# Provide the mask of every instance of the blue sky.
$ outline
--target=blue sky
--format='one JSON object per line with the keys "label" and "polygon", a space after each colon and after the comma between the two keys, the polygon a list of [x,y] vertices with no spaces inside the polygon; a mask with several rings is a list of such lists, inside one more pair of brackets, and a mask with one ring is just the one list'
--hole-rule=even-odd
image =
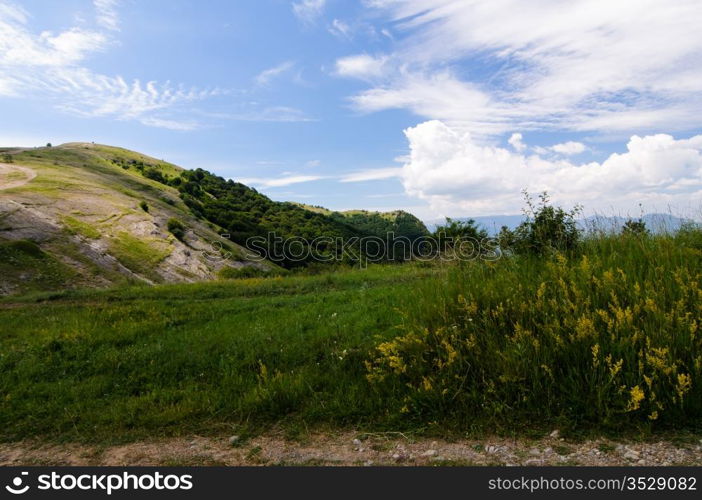
{"label": "blue sky", "polygon": [[312,0],[164,1],[110,0],[0,0],[0,145],[16,145],[92,141],[131,148],[190,168],[201,167],[252,185],[276,200],[298,201],[338,209],[408,210],[427,220],[443,217],[519,213],[521,189],[548,190],[559,204],[582,203],[587,211],[637,215],[643,209],[699,216],[702,187],[702,15],[695,1],[623,0],[617,2],[594,0],[520,2],[516,0]]}

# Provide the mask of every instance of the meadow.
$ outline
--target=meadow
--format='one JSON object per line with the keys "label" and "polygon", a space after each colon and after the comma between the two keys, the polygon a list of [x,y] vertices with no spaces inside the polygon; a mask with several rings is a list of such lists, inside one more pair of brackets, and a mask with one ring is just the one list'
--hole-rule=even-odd
{"label": "meadow", "polygon": [[514,255],[494,261],[440,262],[375,265],[365,269],[337,268],[320,274],[234,279],[201,284],[142,286],[32,294],[0,300],[0,439],[8,442],[37,436],[56,441],[121,442],[160,436],[237,433],[243,436],[275,425],[292,436],[310,429],[352,428],[367,431],[398,431],[447,436],[486,432],[524,434],[560,428],[563,432],[645,432],[699,430],[702,418],[702,231],[691,227],[672,235],[604,234],[585,238],[576,249],[544,255]]}

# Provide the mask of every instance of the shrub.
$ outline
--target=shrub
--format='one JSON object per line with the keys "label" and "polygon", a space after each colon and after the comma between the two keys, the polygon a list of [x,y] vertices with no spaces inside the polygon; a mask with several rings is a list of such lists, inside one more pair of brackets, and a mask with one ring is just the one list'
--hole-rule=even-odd
{"label": "shrub", "polygon": [[149,212],[149,208],[148,204],[144,201],[141,201],[139,204],[140,207],[143,211],[148,213]]}
{"label": "shrub", "polygon": [[170,218],[167,223],[167,228],[169,232],[178,239],[182,241],[185,235],[186,228],[183,223],[178,220],[174,218]]}
{"label": "shrub", "polygon": [[580,240],[580,233],[577,226],[576,218],[581,212],[581,207],[577,206],[570,211],[551,205],[548,194],[543,192],[536,203],[525,190],[524,195],[527,206],[524,212],[527,218],[513,232],[504,227],[502,227],[500,245],[506,248],[510,248],[519,253],[542,255],[549,255],[559,252],[565,252],[575,250]]}
{"label": "shrub", "polygon": [[647,235],[649,232],[644,221],[641,219],[636,220],[632,219],[628,219],[625,223],[622,229],[623,234],[636,236]]}

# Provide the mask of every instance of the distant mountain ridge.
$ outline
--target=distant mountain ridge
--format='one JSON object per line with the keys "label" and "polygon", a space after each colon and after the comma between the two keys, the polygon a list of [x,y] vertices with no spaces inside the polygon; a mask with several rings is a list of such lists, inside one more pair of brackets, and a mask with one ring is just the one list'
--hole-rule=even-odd
{"label": "distant mountain ridge", "polygon": [[[638,220],[638,217],[607,216],[596,215],[578,219],[578,225],[581,230],[586,231],[620,232],[627,221],[633,219]],[[673,232],[679,230],[684,224],[695,222],[691,219],[679,217],[668,214],[658,213],[651,213],[640,216],[651,233]],[[497,235],[503,225],[512,230],[527,218],[523,215],[500,215],[495,216],[462,217],[454,218],[454,220],[465,221],[472,219],[487,230],[491,236]],[[439,225],[443,224],[444,220],[435,220],[426,223],[429,230],[433,232]]]}

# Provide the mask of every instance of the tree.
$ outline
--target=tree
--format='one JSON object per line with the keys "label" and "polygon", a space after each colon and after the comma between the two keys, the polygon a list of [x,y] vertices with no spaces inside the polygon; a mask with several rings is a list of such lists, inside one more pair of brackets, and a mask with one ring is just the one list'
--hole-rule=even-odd
{"label": "tree", "polygon": [[649,231],[646,226],[645,221],[640,218],[638,219],[630,219],[626,221],[622,229],[622,233],[626,235],[641,236],[648,235]]}
{"label": "tree", "polygon": [[49,141],[46,145],[47,149],[48,148],[52,147],[52,145]]}

